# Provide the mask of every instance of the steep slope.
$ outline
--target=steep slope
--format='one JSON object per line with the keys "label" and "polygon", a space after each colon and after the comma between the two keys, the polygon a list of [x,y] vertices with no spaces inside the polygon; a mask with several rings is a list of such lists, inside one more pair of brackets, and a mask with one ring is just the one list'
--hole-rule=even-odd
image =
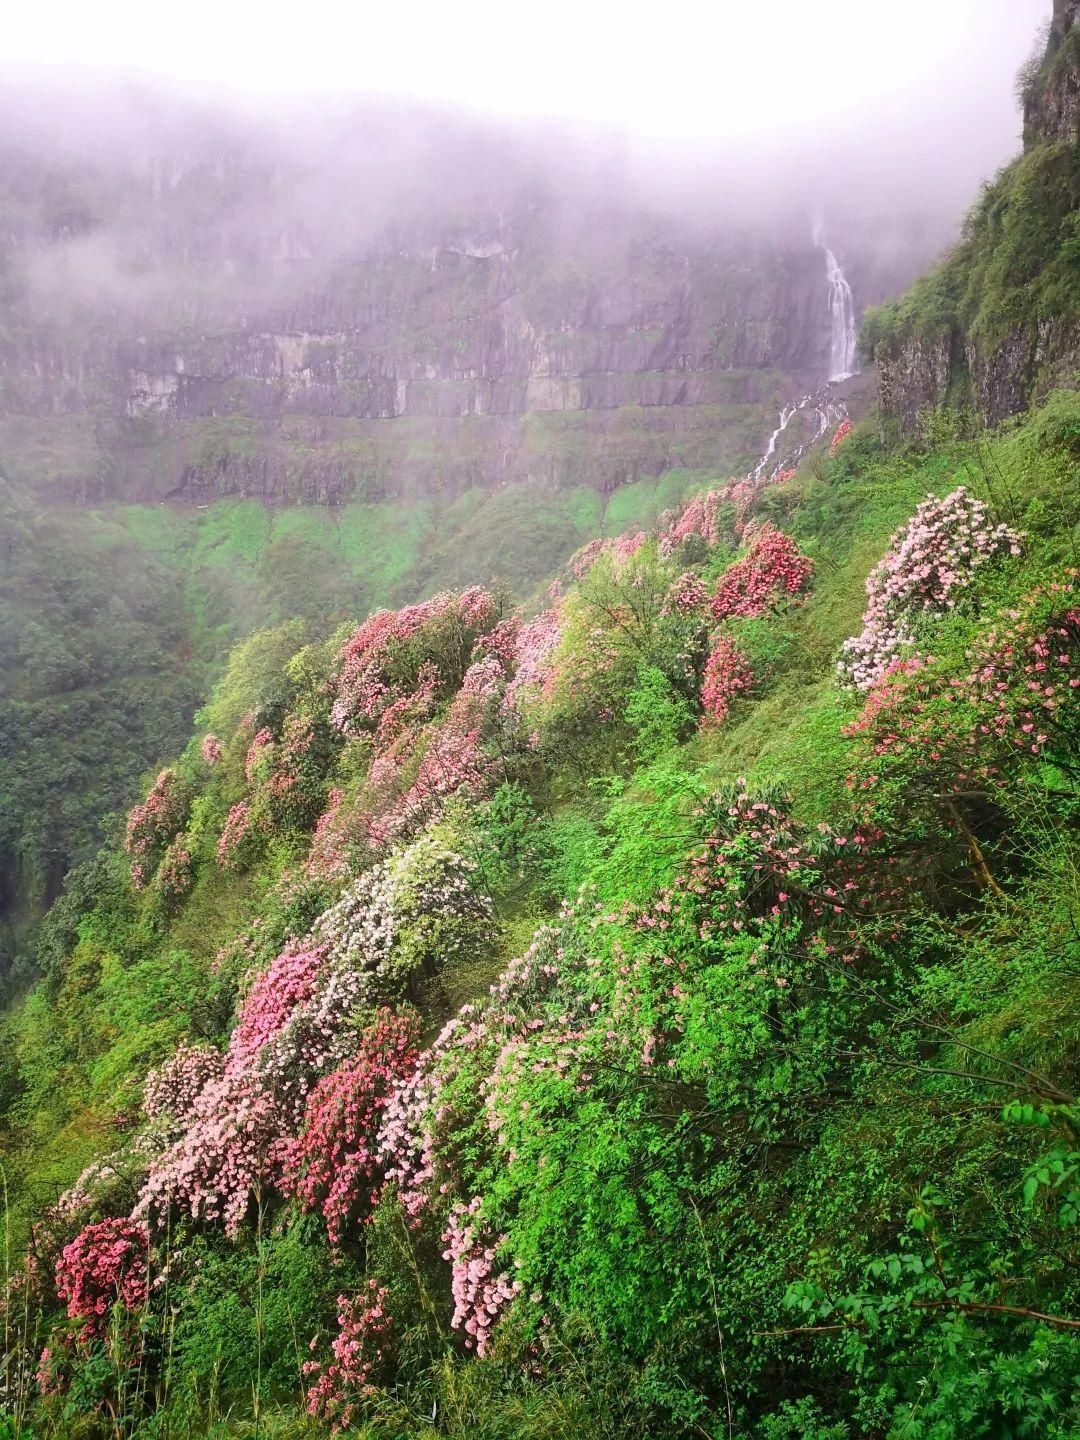
{"label": "steep slope", "polygon": [[216,1423],[287,1434],[368,1423],[370,1436],[426,1434],[433,1405],[449,1435],[684,1435],[956,1437],[1015,1428],[1065,1440],[1076,1427],[1075,1243],[1077,775],[1076,394],[1064,393],[1007,438],[897,454],[846,428],[795,477],[710,491],[648,530],[584,548],[542,614],[528,620],[480,587],[371,617],[313,648],[288,626],[241,646],[188,748],[129,815],[124,842],[71,885],[45,928],[46,979],[9,1021],[6,1098],[13,1237],[33,1236],[34,1264],[9,1283],[13,1422],[41,1434],[150,1433],[211,1434]]}

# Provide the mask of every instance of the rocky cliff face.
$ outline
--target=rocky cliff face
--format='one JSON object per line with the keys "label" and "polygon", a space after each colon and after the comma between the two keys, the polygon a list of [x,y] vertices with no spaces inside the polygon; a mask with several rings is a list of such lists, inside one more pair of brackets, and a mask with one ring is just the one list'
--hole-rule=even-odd
{"label": "rocky cliff face", "polygon": [[[479,173],[462,179],[477,145],[431,137],[393,160],[394,181],[332,154],[301,161],[289,147],[213,129],[196,144],[155,136],[144,155],[61,163],[62,151],[9,142],[0,154],[3,326],[0,330],[0,466],[57,500],[155,499],[197,503],[224,494],[337,503],[346,498],[531,481],[550,486],[585,482],[602,489],[675,468],[726,474],[759,455],[781,403],[822,380],[827,368],[829,292],[823,251],[813,243],[807,218],[678,218],[626,191],[563,175],[523,154],[481,151]],[[859,305],[893,292],[926,260],[932,231],[886,253],[851,226],[829,240],[850,270]],[[450,204],[435,181],[444,169],[463,190]],[[356,145],[365,157],[388,136],[363,132]]]}
{"label": "rocky cliff face", "polygon": [[986,424],[995,424],[1022,410],[1055,385],[1074,385],[1080,358],[1080,0],[1056,0],[1044,52],[1033,57],[1020,76],[1024,115],[1024,153],[988,187],[970,216],[964,239],[936,272],[922,280],[904,300],[871,318],[867,330],[878,363],[881,406],[909,433],[916,430],[925,411],[947,403],[972,405]]}
{"label": "rocky cliff face", "polygon": [[1042,140],[1057,140],[1076,143],[1080,140],[1080,0],[1054,0],[1054,8],[1049,30],[1045,55],[1029,76],[1023,97],[1025,145]]}

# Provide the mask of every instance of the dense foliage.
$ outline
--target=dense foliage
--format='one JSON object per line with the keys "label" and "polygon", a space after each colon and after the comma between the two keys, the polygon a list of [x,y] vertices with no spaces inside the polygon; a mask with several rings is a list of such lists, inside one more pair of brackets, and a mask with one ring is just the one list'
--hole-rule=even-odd
{"label": "dense foliage", "polygon": [[1052,414],[1080,416],[1075,395],[1062,394],[1008,435],[938,450],[889,451],[858,426],[792,476],[720,486],[647,527],[579,551],[532,616],[482,586],[383,611],[315,643],[298,627],[255,637],[234,654],[185,752],[148,780],[123,832],[49,918],[46,976],[5,1023],[3,1065],[11,1258],[4,1302],[6,1422],[12,1435],[181,1436],[355,1432],[371,1436],[608,1436],[927,1440],[1078,1433],[1080,934],[1080,606],[1073,454]]}

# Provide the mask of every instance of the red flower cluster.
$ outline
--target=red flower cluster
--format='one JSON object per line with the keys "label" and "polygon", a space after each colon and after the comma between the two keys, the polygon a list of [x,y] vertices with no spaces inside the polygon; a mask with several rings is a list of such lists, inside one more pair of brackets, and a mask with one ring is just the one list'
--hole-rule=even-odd
{"label": "red flower cluster", "polygon": [[721,633],[716,639],[705,665],[701,695],[704,712],[709,721],[718,724],[726,720],[732,701],[750,688],[755,679],[747,657],[729,635]]}
{"label": "red flower cluster", "polygon": [[841,446],[850,434],[852,430],[852,422],[846,418],[837,428],[832,438],[829,449],[830,458],[835,458]]}
{"label": "red flower cluster", "polygon": [[108,1314],[118,1302],[129,1310],[145,1302],[148,1293],[147,1274],[148,1238],[145,1225],[129,1219],[113,1218],[86,1226],[74,1240],[64,1247],[56,1265],[55,1280],[58,1297],[66,1304],[69,1318],[83,1320],[82,1338],[88,1341],[104,1333]]}
{"label": "red flower cluster", "polygon": [[305,1211],[317,1210],[324,1218],[331,1244],[340,1245],[346,1224],[374,1201],[379,1169],[377,1140],[382,1112],[396,1085],[415,1070],[417,1026],[410,1018],[381,1008],[371,1028],[366,1031],[353,1058],[317,1082],[308,1095],[302,1132],[291,1145],[283,1168],[287,1187]]}
{"label": "red flower cluster", "polygon": [[754,536],[745,555],[729,567],[719,580],[711,602],[712,614],[718,619],[760,617],[783,596],[796,597],[808,588],[813,571],[813,561],[800,554],[796,543],[791,537],[766,524]]}

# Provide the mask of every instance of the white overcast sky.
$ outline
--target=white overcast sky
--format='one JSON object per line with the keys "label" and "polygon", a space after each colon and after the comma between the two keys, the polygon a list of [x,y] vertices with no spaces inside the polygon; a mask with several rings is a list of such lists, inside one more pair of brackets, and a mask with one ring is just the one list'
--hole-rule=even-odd
{"label": "white overcast sky", "polygon": [[527,5],[508,0],[303,0],[300,4],[271,0],[185,0],[180,6],[134,0],[24,0],[9,7],[0,26],[0,71],[29,78],[58,68],[142,76],[203,93],[252,95],[260,105],[299,93],[411,95],[497,113],[573,117],[667,139],[717,139],[797,133],[812,125],[829,131],[858,115],[887,112],[952,87],[958,105],[986,109],[986,124],[1017,129],[1010,84],[1052,0],[695,0],[543,0]]}

